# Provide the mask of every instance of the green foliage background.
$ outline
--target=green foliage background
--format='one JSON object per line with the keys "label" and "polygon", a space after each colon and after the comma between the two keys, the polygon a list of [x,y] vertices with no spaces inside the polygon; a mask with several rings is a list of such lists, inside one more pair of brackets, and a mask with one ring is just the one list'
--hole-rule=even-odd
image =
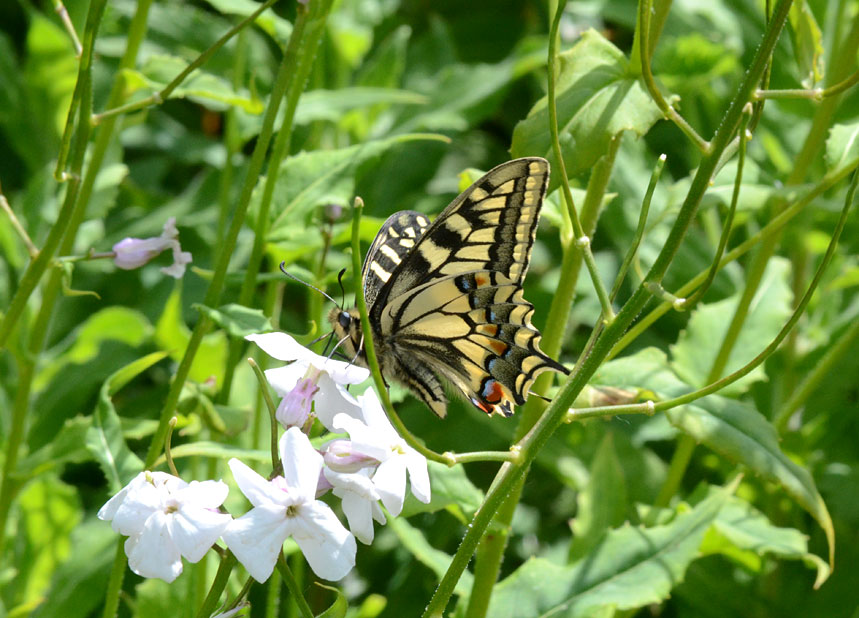
{"label": "green foliage background", "polygon": [[[834,258],[797,329],[761,367],[717,395],[652,416],[615,416],[563,425],[537,455],[513,518],[509,544],[487,616],[583,615],[856,617],[859,553],[859,357],[851,352],[859,340],[859,223],[853,211]],[[279,1],[181,84],[166,101],[121,115],[70,253],[106,252],[122,238],[156,236],[167,217],[175,217],[194,266],[178,284],[150,264],[136,271],[117,270],[109,259],[71,262],[35,368],[17,464],[3,473],[12,492],[0,572],[0,615],[99,616],[118,538],[94,513],[141,467],[177,364],[182,358],[245,179],[277,68],[296,19],[296,5]],[[339,0],[328,17],[273,195],[261,269],[247,311],[220,309],[182,388],[174,446],[184,478],[229,478],[224,462],[233,447],[264,464],[268,439],[254,379],[240,344],[243,333],[268,327],[314,338],[329,306],[277,272],[278,264],[337,295],[336,272],[349,265],[349,207],[357,194],[366,204],[360,235],[366,247],[387,215],[406,208],[436,214],[481,171],[515,156],[544,155],[553,162],[552,192],[560,181],[549,139],[546,103],[548,28],[553,8],[540,2]],[[585,190],[591,173],[615,147],[611,176],[592,244],[599,272],[611,284],[633,236],[645,190],[658,155],[667,154],[635,270],[617,296],[623,303],[663,246],[702,154],[660,111],[630,67],[638,5],[626,0],[572,2],[562,20],[557,104],[565,164],[575,188]],[[75,49],[51,4],[22,1],[0,4],[0,181],[3,193],[36,247],[43,247],[68,189],[53,175],[79,69]],[[342,587],[353,617],[420,615],[499,466],[482,461],[450,469],[432,467],[434,500],[428,508],[415,503],[358,552],[358,566]],[[787,204],[832,174],[855,165],[859,95],[852,90],[820,101],[798,98],[768,100],[749,147],[729,249],[754,236]],[[674,2],[654,49],[653,70],[663,91],[701,136],[712,136],[759,44],[766,24],[762,2]],[[749,253],[723,269],[693,311],[667,313],[600,369],[590,385],[622,388],[637,400],[673,397],[705,385],[754,263]],[[157,91],[258,5],[246,0],[153,3],[135,66],[119,69],[137,2],[109,1],[95,41],[93,110],[104,112],[114,80],[122,78],[122,101],[135,102]],[[819,195],[789,223],[766,269],[723,375],[746,364],[777,335],[804,291],[829,242],[847,190],[843,182]],[[796,3],[773,56],[769,89],[834,84],[855,70],[859,9],[856,2],[813,0]],[[397,409],[412,431],[436,451],[507,450],[517,421],[488,417],[458,400],[441,422],[415,400],[394,388]],[[717,174],[662,286],[674,292],[711,263],[738,170],[735,156]],[[194,615],[216,567],[214,555],[170,585],[126,574],[120,616]],[[525,290],[542,330],[562,277],[563,204],[555,191],[548,198]],[[46,287],[37,290],[0,358],[0,433],[8,462],[15,402]],[[583,271],[558,357],[571,366],[583,349],[601,309],[590,279]],[[31,258],[5,213],[0,213],[0,311],[7,311]],[[238,302],[262,199],[261,177],[233,254],[221,305]],[[251,590],[255,616],[297,615],[277,582]],[[660,499],[684,435],[698,443],[673,492]],[[813,585],[828,574],[825,527],[830,516],[837,543],[835,570],[818,590]],[[465,615],[473,577],[459,580],[454,615]],[[66,4],[75,31],[83,34],[88,2]],[[314,612],[331,605],[333,593],[306,585]],[[808,391],[790,415],[786,411],[809,376]],[[235,490],[227,505],[235,514],[245,507]],[[313,576],[295,558],[292,564],[306,584]],[[222,387],[235,364],[230,392]]]}

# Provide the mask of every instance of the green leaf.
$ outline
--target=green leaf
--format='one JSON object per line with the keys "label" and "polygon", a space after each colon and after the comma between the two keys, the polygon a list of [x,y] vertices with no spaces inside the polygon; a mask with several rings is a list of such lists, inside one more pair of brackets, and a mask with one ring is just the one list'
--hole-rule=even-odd
{"label": "green leaf", "polygon": [[[426,566],[440,579],[445,573],[450,565],[451,556],[440,550],[433,548],[427,541],[422,532],[409,524],[405,518],[401,517],[394,518],[388,517],[388,528],[394,532],[406,550],[410,552],[418,561]],[[469,594],[473,584],[473,575],[466,570],[458,581],[455,588],[455,594],[465,597]]]}
{"label": "green leaf", "polygon": [[121,424],[113,404],[111,397],[132,379],[167,356],[164,352],[156,352],[141,358],[122,368],[111,375],[101,388],[92,426],[87,432],[86,445],[99,464],[106,477],[111,493],[116,493],[129,481],[143,469],[143,463],[128,447],[122,435]]}
{"label": "green leaf", "polygon": [[334,593],[335,597],[334,601],[323,613],[319,614],[319,618],[344,618],[348,610],[348,603],[345,596],[338,588],[327,586],[317,582],[317,586]]}
{"label": "green leaf", "polygon": [[16,563],[19,569],[15,580],[24,585],[17,591],[19,603],[28,604],[41,598],[47,590],[53,573],[71,553],[70,535],[81,519],[80,499],[75,489],[51,475],[45,475],[26,486],[16,501],[21,512],[16,555]]}
{"label": "green leaf", "polygon": [[859,155],[859,122],[854,123],[834,125],[830,130],[826,145],[826,154],[827,168],[830,173],[852,166]]}
{"label": "green leaf", "polygon": [[802,85],[806,88],[812,88],[823,79],[825,71],[825,63],[823,41],[823,35],[810,8],[805,0],[798,0],[791,5],[788,17],[790,26],[789,30],[793,44],[793,50],[798,66]]}
{"label": "green leaf", "polygon": [[[175,460],[185,457],[200,456],[220,460],[225,460],[234,457],[247,461],[271,462],[271,450],[261,450],[238,447],[222,443],[200,440],[191,442],[171,447],[171,455]],[[165,461],[163,453],[153,466],[156,467]]]}
{"label": "green leaf", "polygon": [[[726,375],[745,365],[761,352],[776,336],[792,312],[792,292],[789,281],[790,267],[788,260],[773,257],[767,265],[763,278],[751,304],[749,312],[722,375]],[[733,315],[739,302],[740,292],[731,297],[714,303],[698,305],[693,311],[687,327],[671,347],[673,370],[688,384],[698,387],[708,384],[708,377],[730,323],[727,317]],[[763,366],[759,366],[748,375],[724,389],[722,393],[740,393],[747,389],[752,382],[763,380],[766,376]]]}
{"label": "green leaf", "polygon": [[[628,60],[620,50],[594,30],[583,33],[581,40],[570,49],[559,56],[559,70],[556,82],[556,99],[561,149],[569,176],[575,176],[589,169],[606,152],[611,138],[624,131],[631,131],[642,137],[663,115],[639,81],[630,75]],[[526,119],[516,125],[510,150],[513,157],[543,156],[556,166],[551,144],[548,116],[547,97],[543,97],[533,106]],[[559,180],[556,174],[551,185],[556,187]]]}
{"label": "green leaf", "polygon": [[[776,526],[761,512],[744,500],[736,496],[731,496],[723,507],[706,537],[702,549],[705,553],[720,553],[737,560],[737,553],[734,549],[757,558],[767,555],[773,555],[780,558],[800,560],[810,568],[816,569],[817,577],[814,586],[815,590],[826,581],[831,571],[829,565],[818,556],[808,552],[808,538],[797,529]],[[756,565],[750,565],[743,555],[737,561],[746,566],[751,566],[757,571],[761,571],[759,559]]]}
{"label": "green leaf", "polygon": [[235,338],[243,338],[247,335],[271,331],[271,322],[260,309],[255,309],[236,304],[228,304],[217,309],[213,309],[200,304],[195,304],[191,306],[206,315],[216,324],[226,331],[231,336]]}
{"label": "green leaf", "polygon": [[[196,68],[184,80],[181,84],[172,91],[169,98],[187,98],[213,110],[222,111],[231,106],[236,106],[251,114],[260,114],[263,109],[263,102],[250,95],[238,94],[227,81]],[[140,71],[132,69],[124,69],[123,74],[128,95],[141,91],[148,95],[161,90],[189,65],[186,61],[175,56],[153,55],[148,58]]]}
{"label": "green leaf", "polygon": [[[303,152],[284,160],[276,183],[271,206],[272,221],[268,240],[274,242],[288,235],[290,229],[295,227],[295,223],[316,207],[329,204],[351,205],[354,195],[355,179],[361,165],[391,149],[394,145],[420,140],[448,141],[446,137],[434,134],[406,134],[336,150]],[[255,190],[252,208],[258,209],[265,180],[263,177]]]}
{"label": "green leaf", "polygon": [[496,587],[487,615],[497,618],[531,618],[544,615],[589,616],[594,609],[613,604],[618,609],[632,609],[667,599],[674,586],[681,582],[688,565],[699,556],[700,543],[733,488],[727,488],[707,498],[691,510],[681,513],[669,524],[650,528],[626,526],[609,532],[604,538],[585,558],[570,566],[557,565],[544,559],[532,558]]}
{"label": "green leaf", "polygon": [[403,508],[402,517],[408,517],[421,512],[435,512],[445,508],[465,525],[483,501],[483,492],[471,483],[466,474],[463,466],[459,465],[451,467],[437,462],[428,461],[428,470],[430,478],[431,494],[431,499],[429,504],[422,503],[409,493]]}
{"label": "green leaf", "polygon": [[51,441],[41,448],[31,453],[17,464],[16,473],[24,478],[41,474],[59,467],[66,463],[79,463],[92,459],[91,453],[86,446],[86,436],[92,425],[92,419],[88,417],[77,416],[66,420],[61,430]]}
{"label": "green leaf", "polygon": [[[178,286],[170,296],[156,325],[155,334],[155,341],[163,350],[167,351],[173,361],[180,362],[191,336],[190,330],[185,326],[181,312],[181,292]],[[218,331],[205,336],[193,361],[189,374],[189,379],[198,382],[204,382],[212,376],[219,377],[223,375],[227,352],[227,341],[223,332]]]}
{"label": "green leaf", "polygon": [[[816,519],[826,535],[831,555],[834,551],[834,531],[831,517],[811,475],[781,450],[777,433],[770,423],[755,408],[743,402],[715,395],[711,395],[691,403],[669,410],[665,413],[671,424],[732,461],[741,463],[765,479],[779,484],[804,508]],[[663,352],[653,348],[648,348],[632,356],[614,360],[601,367],[591,382],[623,388],[642,388],[652,390],[657,398],[672,398],[692,391],[672,371]]]}
{"label": "green leaf", "polygon": [[74,529],[71,535],[71,546],[75,549],[53,574],[51,588],[45,596],[44,601],[31,615],[35,618],[49,618],[60,616],[67,618],[87,618],[104,602],[105,586],[117,547],[122,541],[110,527],[108,523],[98,520],[93,516]]}
{"label": "green leaf", "polygon": [[299,101],[294,120],[295,125],[306,124],[318,120],[339,121],[345,113],[354,110],[382,104],[389,105],[426,105],[428,101],[427,97],[419,93],[393,88],[369,87],[352,87],[335,90],[314,90],[303,94]]}
{"label": "green leaf", "polygon": [[[264,31],[281,45],[285,45],[288,41],[293,29],[292,24],[275,13],[272,9],[268,8],[254,20],[253,25]],[[240,17],[248,17],[259,8],[260,4],[251,0],[206,0],[207,3],[224,15],[234,15]]]}
{"label": "green leaf", "polygon": [[613,434],[607,431],[598,448],[591,465],[589,482],[577,496],[577,507],[576,516],[572,523],[573,538],[570,555],[571,561],[583,557],[609,529],[620,526],[627,518],[627,498],[626,483],[620,461],[614,447]]}

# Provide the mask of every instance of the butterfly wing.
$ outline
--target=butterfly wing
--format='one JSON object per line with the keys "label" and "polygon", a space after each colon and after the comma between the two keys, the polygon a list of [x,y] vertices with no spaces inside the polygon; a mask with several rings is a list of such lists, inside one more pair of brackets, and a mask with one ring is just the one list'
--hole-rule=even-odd
{"label": "butterfly wing", "polygon": [[424,214],[414,211],[401,211],[390,216],[384,223],[374,240],[367,254],[362,269],[362,278],[364,286],[365,302],[371,308],[378,294],[389,280],[392,274],[430,225],[428,218]]}
{"label": "butterfly wing", "polygon": [[[513,160],[494,168],[455,199],[401,256],[393,272],[380,267],[389,277],[373,296],[370,317],[391,357],[387,365],[395,376],[413,389],[440,417],[444,415],[446,400],[438,374],[457,386],[473,404],[487,412],[512,413],[512,402],[523,403],[535,376],[545,369],[566,370],[539,350],[540,333],[529,323],[533,307],[522,298],[521,283],[526,273],[548,176],[548,163],[539,157]],[[365,291],[371,286],[365,278]]]}

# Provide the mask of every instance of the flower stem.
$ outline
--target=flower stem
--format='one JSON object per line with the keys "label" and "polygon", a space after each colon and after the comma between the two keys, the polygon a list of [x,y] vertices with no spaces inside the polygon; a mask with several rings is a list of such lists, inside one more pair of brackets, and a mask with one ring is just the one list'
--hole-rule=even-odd
{"label": "flower stem", "polygon": [[237,562],[235,557],[232,552],[227,551],[221,558],[218,570],[207,595],[197,614],[197,618],[209,618],[214,612],[218,606],[218,601],[226,586],[233,568]]}
{"label": "flower stem", "polygon": [[119,602],[119,598],[126,569],[126,558],[124,550],[124,539],[120,537],[117,541],[115,556],[108,583],[102,614],[103,618],[114,618],[117,614]]}
{"label": "flower stem", "polygon": [[259,366],[252,358],[247,358],[248,362],[252,368],[256,376],[259,383],[261,393],[269,412],[270,424],[270,443],[272,463],[272,468],[277,469],[279,464],[278,441],[277,431],[276,408],[269,391],[269,385],[262,370]]}
{"label": "flower stem", "polygon": [[277,564],[277,569],[290,592],[293,600],[304,618],[313,618],[313,613],[302,593],[300,588],[281,551],[278,557]]}

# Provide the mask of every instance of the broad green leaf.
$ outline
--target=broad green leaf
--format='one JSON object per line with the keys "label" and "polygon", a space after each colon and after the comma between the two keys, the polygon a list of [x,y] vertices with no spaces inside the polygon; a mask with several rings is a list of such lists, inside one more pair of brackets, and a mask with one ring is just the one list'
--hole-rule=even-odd
{"label": "broad green leaf", "polygon": [[627,518],[627,498],[626,483],[620,461],[614,447],[613,434],[607,431],[591,463],[590,478],[585,488],[577,494],[577,507],[576,516],[571,525],[573,534],[570,556],[571,560],[581,558],[595,545],[607,530],[620,526]]}
{"label": "broad green leaf", "polygon": [[[446,137],[433,134],[406,134],[336,150],[322,150],[300,153],[284,160],[276,183],[271,206],[271,224],[268,240],[273,242],[282,238],[300,220],[316,207],[329,204],[351,206],[354,195],[355,179],[361,165],[387,151],[396,145],[418,140],[448,141]],[[252,207],[257,209],[265,181],[263,177],[255,189]]]}
{"label": "broad green leaf", "polygon": [[834,125],[830,130],[826,145],[826,154],[827,168],[830,173],[853,165],[859,155],[859,122],[855,123]]}
{"label": "broad green leaf", "polygon": [[389,105],[426,105],[428,100],[426,96],[418,93],[392,88],[370,87],[353,87],[334,90],[313,90],[303,94],[299,101],[294,120],[295,125],[306,124],[318,120],[339,121],[345,113],[354,110],[382,104]]}
{"label": "broad green leaf", "polygon": [[[435,549],[427,542],[423,532],[410,525],[404,517],[388,517],[388,526],[397,536],[405,549],[411,553],[418,561],[426,566],[440,579],[450,566],[451,556],[442,551]],[[470,593],[473,582],[473,575],[466,570],[458,581],[455,588],[455,595],[466,596]]]}
{"label": "broad green leaf", "polygon": [[51,441],[41,448],[31,453],[17,464],[16,474],[26,477],[41,474],[61,466],[66,463],[79,463],[93,458],[86,446],[86,435],[92,425],[92,419],[88,417],[77,416],[66,420],[61,430]]}
{"label": "broad green leaf", "polygon": [[317,583],[318,586],[333,593],[335,597],[334,601],[323,613],[319,614],[319,618],[344,618],[348,609],[348,603],[345,596],[338,588],[334,587],[326,586],[320,583]]}
{"label": "broad green leaf", "polygon": [[59,616],[66,618],[85,618],[92,615],[104,602],[105,586],[118,545],[124,541],[113,531],[107,522],[101,521],[92,516],[72,531],[71,538],[71,546],[74,550],[53,574],[51,587],[44,598],[44,602],[31,614],[35,618],[51,618]]}
{"label": "broad green leaf", "polygon": [[[767,264],[764,276],[752,301],[749,312],[722,375],[726,375],[742,367],[760,353],[779,332],[791,313],[793,296],[789,282],[790,266],[786,259],[774,258]],[[707,385],[709,373],[718,353],[740,298],[740,293],[721,301],[698,305],[693,311],[687,327],[680,335],[676,344],[671,346],[673,370],[688,384],[698,387]],[[724,389],[723,393],[740,393],[747,389],[752,382],[762,380],[766,377],[763,366],[759,366],[748,375]]]}
{"label": "broad green leaf", "polygon": [[670,524],[648,528],[627,526],[610,531],[586,557],[570,566],[558,565],[541,558],[532,558],[496,587],[487,615],[497,618],[532,618],[545,615],[588,616],[597,608],[612,604],[618,609],[632,609],[659,602],[668,597],[673,587],[680,583],[688,566],[699,554],[699,548],[706,533],[732,489],[728,488],[706,499],[692,509],[679,514]]}
{"label": "broad green leaf", "polygon": [[[575,176],[589,169],[606,152],[611,138],[624,131],[631,131],[641,137],[663,116],[639,80],[629,75],[628,61],[621,51],[594,30],[589,30],[583,34],[579,42],[559,56],[559,71],[556,81],[556,98],[561,148],[569,177]],[[545,96],[535,104],[525,119],[516,125],[510,152],[515,157],[539,155],[545,157],[557,169],[552,149],[549,129],[547,100]],[[555,174],[552,185],[556,187],[559,180]]]}
{"label": "broad green leaf", "polygon": [[164,352],[156,352],[148,355],[116,371],[104,384],[100,392],[92,425],[87,432],[86,445],[100,466],[108,482],[111,493],[116,493],[139,472],[143,470],[143,463],[128,447],[122,435],[120,422],[112,401],[111,397],[136,376],[167,356]]}
{"label": "broad green leaf", "polygon": [[39,599],[46,593],[53,573],[71,553],[70,535],[81,518],[80,499],[75,489],[52,475],[45,475],[26,486],[17,499],[17,506],[21,512],[19,533],[21,542],[15,543],[21,552],[16,554],[16,563],[19,569],[16,580],[24,586],[17,591],[19,603],[27,604]]}
{"label": "broad green leaf", "polygon": [[806,0],[798,0],[792,3],[788,16],[790,27],[789,31],[792,39],[794,55],[798,65],[800,80],[804,88],[812,88],[823,79],[825,71],[825,62],[822,32]]}
{"label": "broad green leaf", "polygon": [[[702,548],[703,553],[722,553],[757,571],[761,571],[760,556],[773,555],[780,558],[800,560],[807,566],[818,571],[814,588],[818,589],[830,574],[829,565],[817,556],[808,552],[808,537],[796,529],[775,526],[765,515],[743,499],[732,495],[723,507],[716,519],[714,525],[705,538]],[[756,564],[750,564],[746,556],[754,556]]]}
{"label": "broad green leaf", "polygon": [[[172,359],[177,362],[181,361],[190,338],[191,333],[184,323],[181,312],[181,294],[178,287],[170,296],[156,325],[155,334],[155,341],[163,350],[167,351]],[[223,374],[227,352],[226,338],[223,332],[215,332],[205,336],[195,357],[189,372],[189,379],[198,382],[204,382],[212,376],[218,378]]]}
{"label": "broad green leaf", "polygon": [[[288,41],[293,29],[292,24],[275,13],[272,9],[268,8],[254,20],[254,26],[259,27],[280,44],[285,45]],[[221,13],[227,15],[233,15],[241,17],[248,17],[259,8],[260,4],[251,0],[206,0],[206,2]]]}
{"label": "broad green leaf", "polygon": [[472,484],[461,465],[450,467],[437,462],[428,461],[431,491],[431,500],[429,504],[422,503],[409,493],[401,516],[408,517],[421,512],[435,512],[442,509],[447,509],[463,523],[467,523],[483,501],[483,492]]}
{"label": "broad green leaf", "polygon": [[[667,411],[666,416],[673,425],[727,458],[744,465],[765,479],[779,484],[805,509],[815,518],[824,531],[830,546],[830,556],[834,550],[834,531],[831,518],[811,475],[781,450],[775,429],[756,409],[746,403],[716,395],[712,395]],[[694,390],[679,379],[672,371],[663,352],[648,347],[632,356],[614,360],[601,367],[592,382],[624,388],[637,387],[652,390],[658,398],[669,399]]]}
{"label": "broad green leaf", "polygon": [[236,304],[229,304],[215,309],[198,304],[192,306],[209,317],[212,321],[223,329],[231,336],[237,338],[242,338],[250,334],[271,331],[271,322],[260,309],[255,309]]}
{"label": "broad green leaf", "polygon": [[[222,111],[231,106],[236,106],[252,114],[260,114],[263,109],[263,102],[252,96],[237,93],[227,81],[196,68],[184,80],[181,84],[172,91],[169,98],[187,98],[213,110]],[[124,69],[123,74],[128,95],[142,90],[147,95],[161,90],[186,68],[188,63],[181,58],[163,55],[153,55],[147,59],[141,70]]]}

